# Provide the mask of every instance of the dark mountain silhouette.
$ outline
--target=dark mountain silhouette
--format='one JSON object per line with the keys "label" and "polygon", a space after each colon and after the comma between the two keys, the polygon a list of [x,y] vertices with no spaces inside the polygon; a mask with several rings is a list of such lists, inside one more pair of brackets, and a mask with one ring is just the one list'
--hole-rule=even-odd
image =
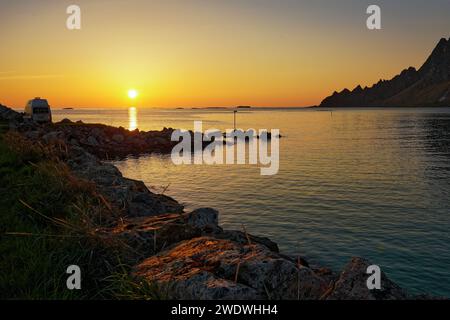
{"label": "dark mountain silhouette", "polygon": [[411,67],[402,71],[401,73],[390,80],[381,80],[376,84],[369,88],[362,88],[358,86],[352,91],[345,89],[339,93],[335,92],[330,96],[324,99],[320,106],[325,107],[353,107],[376,106],[450,106],[450,40],[442,38],[428,59],[419,70]]}

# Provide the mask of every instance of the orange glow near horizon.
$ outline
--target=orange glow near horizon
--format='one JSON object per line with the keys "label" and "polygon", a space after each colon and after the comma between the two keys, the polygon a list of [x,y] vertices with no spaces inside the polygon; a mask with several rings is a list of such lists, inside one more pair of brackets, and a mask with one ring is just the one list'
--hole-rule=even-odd
{"label": "orange glow near horizon", "polygon": [[[3,48],[0,52],[0,103],[13,107],[23,107],[28,99],[38,96],[47,98],[52,107],[103,108],[127,107],[131,98],[124,93],[134,87],[140,95],[132,104],[139,108],[205,107],[247,105],[265,107],[314,105],[333,92],[359,85],[370,85],[381,79],[390,78],[411,65],[419,68],[444,32],[438,28],[450,30],[450,18],[431,31],[424,30],[419,39],[416,29],[399,30],[403,25],[392,27],[391,32],[368,32],[364,24],[365,9],[363,4],[356,5],[351,16],[347,16],[347,7],[340,8],[333,4],[319,8],[315,1],[306,1],[293,4],[289,1],[239,1],[196,1],[143,1],[139,0],[102,2],[82,0],[77,1],[82,11],[82,30],[68,31],[65,26],[67,2],[44,1],[27,1],[28,5],[2,4],[2,18],[0,22],[0,36]],[[329,17],[318,24],[317,17]],[[399,7],[397,14],[403,14]]]}

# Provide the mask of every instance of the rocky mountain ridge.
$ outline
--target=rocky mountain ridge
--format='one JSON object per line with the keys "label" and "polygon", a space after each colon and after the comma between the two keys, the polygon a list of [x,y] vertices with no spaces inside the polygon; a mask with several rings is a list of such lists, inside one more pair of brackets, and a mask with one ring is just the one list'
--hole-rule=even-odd
{"label": "rocky mountain ridge", "polygon": [[347,89],[340,92],[335,92],[330,96],[324,99],[319,107],[400,107],[431,106],[450,106],[450,39],[442,38],[421,68],[417,70],[412,67],[405,69],[401,73],[390,80],[382,80],[370,87],[363,88],[359,85],[351,91]]}

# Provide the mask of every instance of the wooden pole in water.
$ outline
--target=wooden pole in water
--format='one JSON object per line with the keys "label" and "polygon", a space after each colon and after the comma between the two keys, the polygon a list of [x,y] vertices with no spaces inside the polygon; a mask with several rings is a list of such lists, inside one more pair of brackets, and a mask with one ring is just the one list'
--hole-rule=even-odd
{"label": "wooden pole in water", "polygon": [[237,110],[235,110],[233,111],[234,115],[234,131],[236,131],[236,118]]}

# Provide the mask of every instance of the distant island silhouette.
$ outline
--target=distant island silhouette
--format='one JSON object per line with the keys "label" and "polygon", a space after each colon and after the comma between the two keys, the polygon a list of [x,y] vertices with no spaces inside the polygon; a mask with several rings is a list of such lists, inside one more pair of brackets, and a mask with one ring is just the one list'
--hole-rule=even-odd
{"label": "distant island silhouette", "polygon": [[321,102],[320,107],[404,107],[427,106],[450,106],[450,39],[442,38],[427,60],[419,70],[411,67],[402,71],[401,73],[390,80],[382,80],[370,87],[362,88],[359,84],[354,90],[345,89],[341,92],[335,92]]}

